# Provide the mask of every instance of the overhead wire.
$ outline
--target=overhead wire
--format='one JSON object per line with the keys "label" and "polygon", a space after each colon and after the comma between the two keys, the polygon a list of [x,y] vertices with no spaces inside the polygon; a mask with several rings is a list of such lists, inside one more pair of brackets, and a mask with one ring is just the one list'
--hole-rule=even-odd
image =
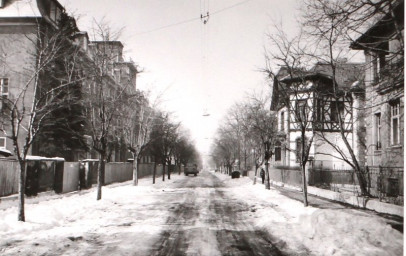
{"label": "overhead wire", "polygon": [[202,39],[202,48],[201,46],[202,54],[202,78],[201,80],[202,84],[205,88],[206,95],[205,100],[203,112],[203,116],[206,117],[210,115],[208,111],[209,100],[210,94],[209,90],[208,73],[208,50],[209,46],[208,37],[208,21],[210,13],[209,6],[209,0],[200,0],[201,4],[203,7],[203,9],[201,9],[201,16],[202,25],[201,23],[202,31],[201,37]]}
{"label": "overhead wire", "polygon": [[[192,18],[175,23],[159,27],[149,30],[137,33],[136,32],[133,36],[137,35],[141,35],[150,33],[154,32],[168,28],[184,24],[192,22],[199,20],[201,20],[201,17],[195,17],[197,18]],[[254,0],[246,0],[235,4],[216,11],[215,11],[209,14],[212,16],[225,11],[244,4]],[[203,8],[208,10],[210,6],[209,5],[208,1],[206,6],[205,2],[203,2],[204,5],[202,9],[202,2],[201,3],[201,14],[207,14],[207,12],[203,12]]]}

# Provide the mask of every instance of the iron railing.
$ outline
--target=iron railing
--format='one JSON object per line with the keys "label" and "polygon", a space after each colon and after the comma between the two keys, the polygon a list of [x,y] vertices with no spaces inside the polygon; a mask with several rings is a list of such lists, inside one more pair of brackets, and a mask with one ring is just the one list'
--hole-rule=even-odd
{"label": "iron railing", "polygon": [[[403,205],[404,189],[404,172],[403,167],[392,167],[372,166],[368,166],[362,169],[362,175],[367,185],[367,190],[371,196],[379,198],[380,201],[396,204]],[[360,193],[359,183],[355,171],[351,169],[333,170],[319,169],[314,168],[309,170],[309,181],[310,185],[326,188],[336,191],[343,190],[353,192],[355,195]]]}

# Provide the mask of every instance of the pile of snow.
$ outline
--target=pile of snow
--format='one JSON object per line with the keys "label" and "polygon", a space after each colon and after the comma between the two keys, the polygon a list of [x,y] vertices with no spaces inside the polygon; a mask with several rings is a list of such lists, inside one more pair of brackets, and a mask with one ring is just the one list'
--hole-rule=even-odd
{"label": "pile of snow", "polygon": [[252,181],[248,178],[232,179],[226,175],[215,174],[229,186],[231,192],[226,194],[248,204],[251,210],[245,213],[245,219],[272,235],[273,241],[276,241],[276,246],[285,253],[297,255],[391,255],[403,255],[403,234],[396,230],[386,223],[385,219],[376,215],[359,210],[336,206],[329,209],[321,209],[313,207],[304,207],[303,203],[284,196],[276,189],[266,190],[263,184],[252,185]]}
{"label": "pile of snow", "polygon": [[[116,243],[123,247],[123,253],[129,253],[135,248],[144,255],[152,246],[153,239],[159,235],[168,215],[168,206],[158,204],[165,195],[164,189],[179,179],[180,175],[173,175],[169,181],[162,182],[161,177],[156,179],[156,184],[152,186],[152,177],[143,178],[139,180],[139,186],[133,186],[131,181],[123,183],[106,186],[102,188],[102,200],[96,201],[96,188],[84,191],[61,195],[52,194],[41,196],[40,203],[38,198],[27,198],[25,206],[26,222],[17,222],[17,200],[7,202],[8,208],[0,207],[0,254],[11,255],[39,255],[60,252],[65,249],[73,252],[87,250],[86,248],[98,248],[91,244],[98,242],[102,244]],[[107,253],[97,255],[111,255]],[[150,205],[155,205],[152,210]],[[89,251],[89,254],[97,253]]]}
{"label": "pile of snow", "polygon": [[26,160],[30,160],[45,161],[65,161],[65,159],[60,157],[52,157],[52,158],[41,156],[27,155],[26,158]]}

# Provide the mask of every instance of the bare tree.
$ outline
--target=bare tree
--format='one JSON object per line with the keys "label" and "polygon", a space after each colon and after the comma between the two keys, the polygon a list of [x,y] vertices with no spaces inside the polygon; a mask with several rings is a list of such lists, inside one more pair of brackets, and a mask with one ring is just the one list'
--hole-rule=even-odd
{"label": "bare tree", "polygon": [[[350,140],[355,140],[358,145],[365,145],[363,132],[364,126],[364,117],[367,110],[363,103],[365,93],[363,84],[365,71],[375,65],[379,65],[382,70],[381,79],[388,80],[393,87],[403,86],[404,73],[403,60],[404,52],[403,25],[398,17],[403,14],[403,8],[397,8],[402,1],[341,1],[307,0],[305,4],[302,23],[307,34],[318,48],[317,58],[327,64],[331,74],[333,91],[329,94],[335,103],[335,109],[340,108],[339,103],[345,101],[350,103],[344,105],[344,112],[354,114],[350,121],[343,115],[337,115],[338,127],[341,139],[346,147],[341,147],[322,132],[319,133],[324,142],[328,143],[338,154],[337,158],[346,162],[355,172],[362,195],[369,195],[366,178],[363,169],[365,155],[357,153],[367,148],[354,148]],[[350,57],[349,50],[350,43],[353,48],[359,48],[368,51],[379,52],[380,55],[363,65],[364,70],[354,66],[344,71],[347,75],[347,80],[355,82],[355,87],[344,90],[342,85],[343,69],[342,59]],[[378,26],[383,30],[391,31],[390,26],[395,28],[394,36],[387,36],[384,31],[379,35],[375,35],[371,32],[364,37],[372,37],[368,40],[355,41],[375,22],[379,22]],[[401,47],[392,48],[388,46],[390,38],[395,38]],[[356,101],[361,103],[355,105]],[[356,129],[351,128],[353,124]]]}
{"label": "bare tree", "polygon": [[179,135],[176,140],[173,152],[173,156],[175,157],[175,163],[178,168],[179,174],[180,176],[181,172],[181,167],[182,165],[186,166],[188,163],[193,162],[197,163],[198,161],[198,154],[196,149],[190,138],[189,132],[187,130],[181,129],[179,131]]}
{"label": "bare tree", "polygon": [[[41,19],[37,20],[31,31],[6,38],[2,37],[2,50],[6,50],[6,45],[18,44],[21,48],[19,50],[28,54],[25,58],[30,66],[22,70],[10,63],[8,58],[2,59],[4,71],[15,74],[21,78],[22,84],[10,91],[7,97],[2,96],[2,107],[1,111],[2,131],[13,141],[14,152],[19,164],[19,190],[18,221],[25,221],[24,197],[25,191],[26,168],[27,156],[36,138],[43,128],[45,121],[51,114],[70,103],[65,96],[69,93],[69,87],[78,82],[76,63],[80,57],[79,50],[72,42],[73,35],[77,30],[73,19],[63,12],[57,24],[51,24]],[[65,71],[59,74],[51,73],[55,70]],[[53,82],[45,78],[50,76],[54,77]],[[12,57],[13,51],[9,50],[7,55]]]}
{"label": "bare tree", "polygon": [[[303,201],[304,205],[308,206],[307,193],[306,166],[309,160],[310,151],[313,144],[314,136],[313,113],[315,112],[311,103],[312,95],[314,92],[312,88],[313,84],[308,82],[310,73],[306,70],[313,61],[312,56],[307,48],[308,46],[301,33],[290,38],[283,31],[281,27],[276,26],[277,32],[268,36],[271,44],[272,50],[267,52],[266,59],[267,66],[264,70],[273,81],[273,97],[271,109],[276,110],[279,108],[285,108],[288,114],[293,129],[299,131],[299,137],[296,142],[296,157],[301,169],[302,179]],[[280,68],[278,72],[274,71],[275,66]],[[287,147],[289,150],[289,143]]]}
{"label": "bare tree", "polygon": [[255,158],[256,162],[255,171],[265,162],[265,179],[266,181],[265,188],[270,190],[269,165],[269,160],[273,157],[275,142],[277,141],[276,130],[277,121],[274,113],[269,111],[269,98],[262,95],[252,95],[249,99],[248,103],[244,106],[245,112],[245,120],[244,125],[247,136],[251,141],[251,142],[261,146],[255,150]]}
{"label": "bare tree", "polygon": [[220,158],[222,163],[226,169],[226,173],[230,175],[232,174],[234,164],[238,158],[238,145],[240,142],[236,136],[232,126],[226,125],[219,128],[217,132],[218,137],[215,141],[213,146],[211,155],[215,156],[215,158]]}
{"label": "bare tree", "polygon": [[[165,181],[165,169],[168,164],[170,164],[178,135],[177,131],[180,124],[175,122],[171,121],[168,114],[163,113],[159,113],[157,116],[156,121],[151,132],[151,141],[149,145],[150,150],[153,155],[157,161],[161,162],[163,169],[163,175],[162,180]],[[170,172],[168,169],[168,179],[170,179]]]}
{"label": "bare tree", "polygon": [[124,139],[130,152],[131,152],[133,160],[133,185],[138,185],[138,168],[137,168],[139,160],[143,152],[147,147],[151,139],[150,134],[151,133],[155,118],[155,110],[156,106],[151,106],[148,98],[144,92],[138,91],[137,90],[136,94],[129,98],[128,106],[131,106],[128,109],[128,118],[125,119],[123,127],[122,126],[123,131]]}
{"label": "bare tree", "polygon": [[89,129],[89,133],[92,143],[91,147],[99,154],[98,174],[97,185],[97,200],[100,200],[102,196],[102,186],[104,182],[104,170],[109,148],[109,143],[113,141],[115,129],[118,129],[120,115],[118,115],[125,106],[124,102],[128,97],[130,87],[128,83],[119,83],[114,80],[111,73],[113,67],[114,61],[121,58],[121,52],[114,46],[121,43],[116,39],[120,36],[120,31],[113,33],[109,25],[103,19],[100,22],[94,21],[93,34],[94,40],[90,46],[92,61],[88,70],[86,70],[88,76],[91,78],[89,82],[88,94],[84,103],[88,112],[87,114]]}

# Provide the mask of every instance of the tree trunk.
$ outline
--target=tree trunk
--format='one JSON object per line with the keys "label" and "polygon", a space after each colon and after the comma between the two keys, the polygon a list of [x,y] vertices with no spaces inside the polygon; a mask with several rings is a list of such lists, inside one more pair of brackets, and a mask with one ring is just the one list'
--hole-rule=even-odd
{"label": "tree trunk", "polygon": [[302,163],[302,179],[303,185],[302,183],[303,187],[303,202],[305,207],[309,206],[308,205],[307,191],[307,187],[306,172],[305,173],[306,168],[306,164],[304,163]]}
{"label": "tree trunk", "polygon": [[171,168],[172,166],[170,162],[168,165],[168,180],[170,180],[171,170]]}
{"label": "tree trunk", "polygon": [[265,185],[265,189],[270,190],[270,183],[269,168],[269,162],[270,161],[266,160],[265,167],[265,178],[266,182]]}
{"label": "tree trunk", "polygon": [[137,154],[133,153],[133,161],[132,165],[133,173],[133,185],[136,186],[138,185],[138,158]]}
{"label": "tree trunk", "polygon": [[155,184],[156,170],[156,162],[154,162],[153,173],[153,184]]}
{"label": "tree trunk", "polygon": [[166,164],[164,162],[163,164],[163,168],[162,181],[165,181],[165,168]]}
{"label": "tree trunk", "polygon": [[25,188],[26,168],[26,161],[21,162],[21,160],[19,163],[20,167],[19,180],[18,199],[19,200],[18,209],[18,221],[22,221],[25,222],[25,206],[24,208],[25,200]]}
{"label": "tree trunk", "polygon": [[253,185],[257,184],[256,183],[257,178],[258,168],[260,166],[255,165],[255,171]]}
{"label": "tree trunk", "polygon": [[105,158],[105,153],[101,153],[99,157],[98,171],[97,184],[97,200],[100,200],[102,197],[102,188],[104,181],[104,176]]}

